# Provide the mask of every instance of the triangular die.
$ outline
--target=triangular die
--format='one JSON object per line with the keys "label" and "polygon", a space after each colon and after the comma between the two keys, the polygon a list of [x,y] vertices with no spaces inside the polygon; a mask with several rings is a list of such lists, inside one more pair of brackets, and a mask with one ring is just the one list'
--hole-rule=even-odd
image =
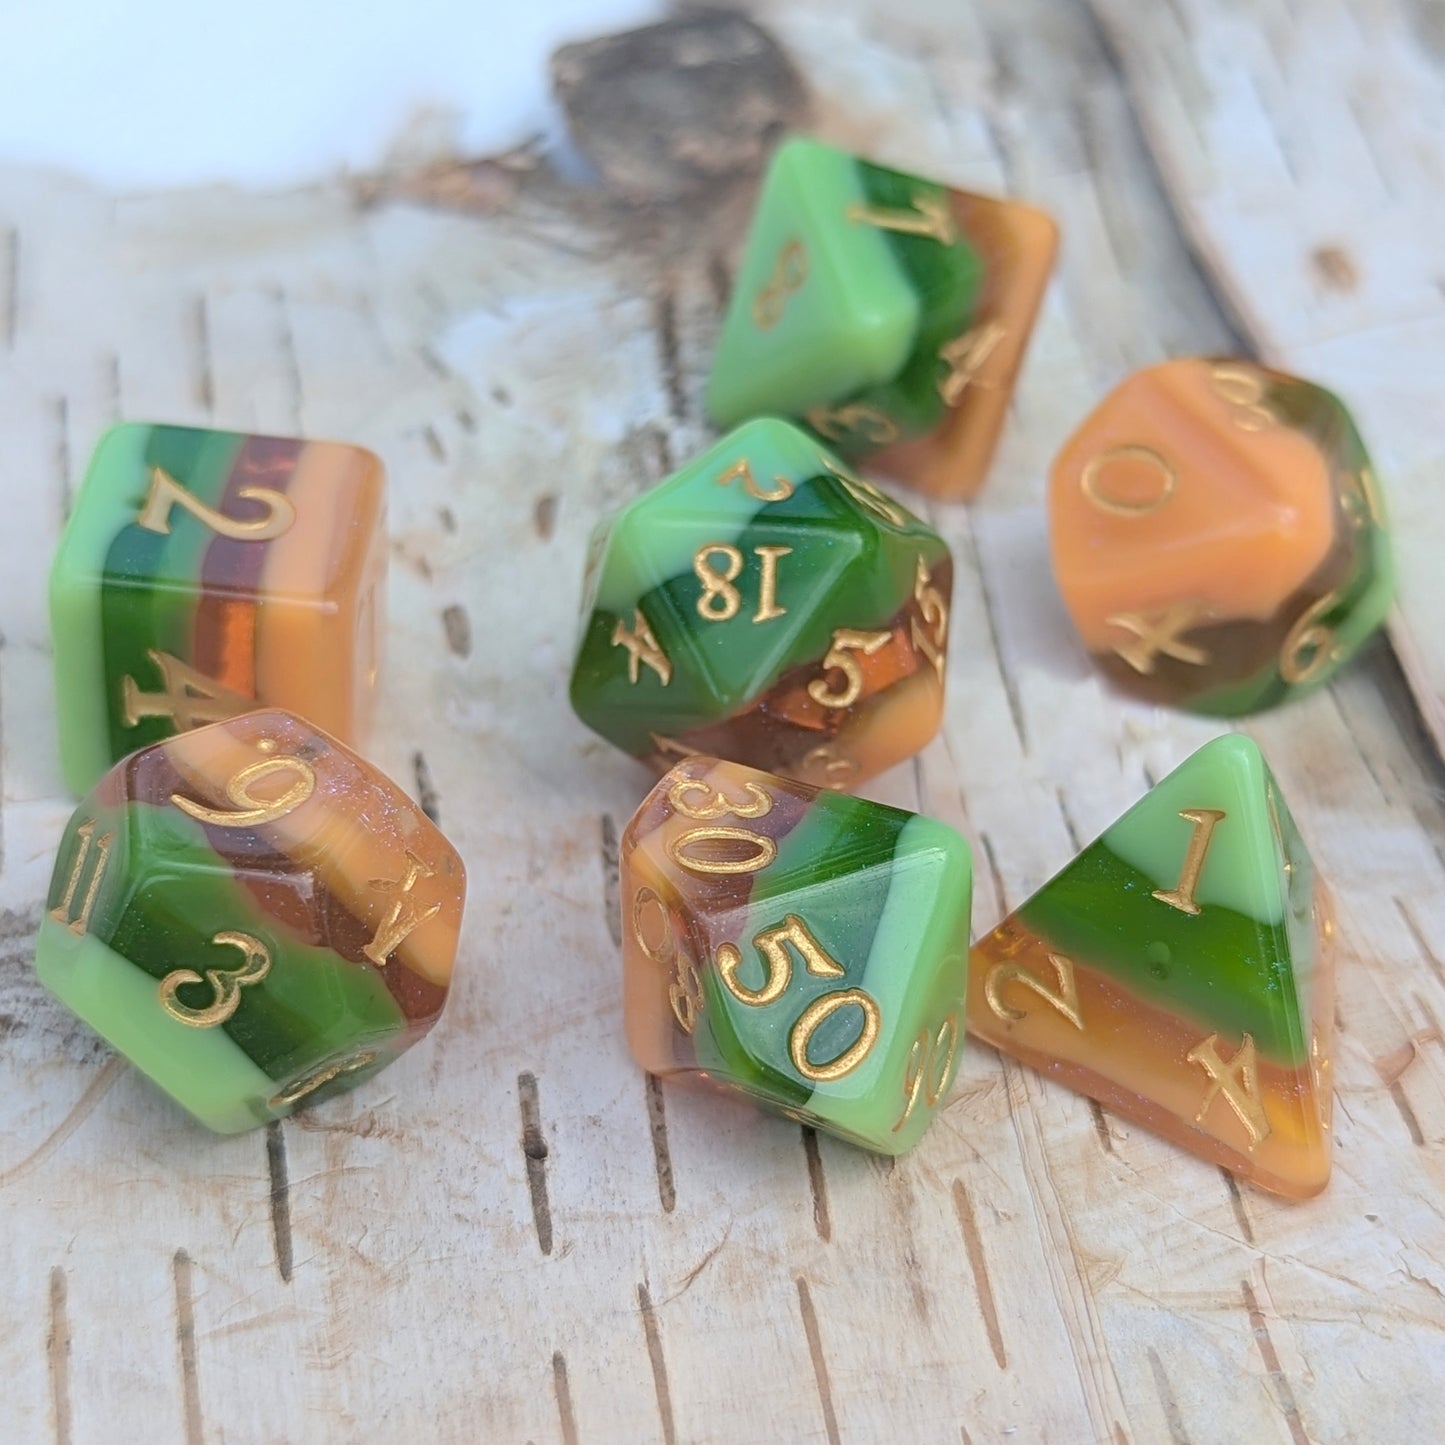
{"label": "triangular die", "polygon": [[978,1036],[1205,1157],[1277,1193],[1303,1198],[1324,1188],[1329,1172],[1329,1054],[1333,1015],[1329,907],[1281,794],[1255,743],[1242,736],[1226,736],[1197,751],[975,947],[970,965],[969,1026]]}

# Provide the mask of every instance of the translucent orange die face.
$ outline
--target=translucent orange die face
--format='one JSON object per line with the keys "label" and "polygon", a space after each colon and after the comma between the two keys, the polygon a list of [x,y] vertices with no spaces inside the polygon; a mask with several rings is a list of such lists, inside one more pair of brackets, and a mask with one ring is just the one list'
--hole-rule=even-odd
{"label": "translucent orange die face", "polygon": [[1378,482],[1351,418],[1339,400],[1322,388],[1247,361],[1196,358],[1171,361],[1132,374],[1111,393],[1066,443],[1051,469],[1050,542],[1057,585],[1083,643],[1113,681],[1142,697],[1220,716],[1259,710],[1328,680],[1378,627],[1391,602],[1393,572]]}

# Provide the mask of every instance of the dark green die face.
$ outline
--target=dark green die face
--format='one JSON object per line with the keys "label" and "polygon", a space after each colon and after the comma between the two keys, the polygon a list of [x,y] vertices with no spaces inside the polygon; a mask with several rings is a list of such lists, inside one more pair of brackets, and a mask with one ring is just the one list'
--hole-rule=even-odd
{"label": "dark green die face", "polygon": [[597,530],[584,583],[585,616],[571,682],[572,705],[586,724],[634,756],[661,758],[701,750],[829,786],[849,786],[916,751],[936,730],[941,713],[952,563],[943,539],[901,505],[858,477],[804,431],[773,418],[743,426]]}
{"label": "dark green die face", "polygon": [[846,456],[855,456],[934,428],[953,402],[953,377],[967,358],[950,358],[951,344],[967,335],[982,286],[984,264],[960,232],[949,190],[935,183],[860,160],[814,141],[798,139],[779,149],[766,177],[715,357],[707,395],[709,414],[722,427],[767,412],[804,418]]}

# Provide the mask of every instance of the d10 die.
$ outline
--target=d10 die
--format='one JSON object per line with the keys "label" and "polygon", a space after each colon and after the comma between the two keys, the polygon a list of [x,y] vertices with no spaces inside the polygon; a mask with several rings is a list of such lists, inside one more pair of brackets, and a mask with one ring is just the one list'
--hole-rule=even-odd
{"label": "d10 die", "polygon": [[283,711],[261,711],[181,735],[132,755],[106,775],[79,807],[64,834],[36,949],[40,982],[202,1122],[223,1133],[246,1129],[347,1088],[379,1070],[431,1029],[447,997],[466,887],[462,862],[444,837],[396,786],[328,736]]}
{"label": "d10 die", "polygon": [[1054,257],[1058,232],[1050,218],[1028,207],[969,194],[869,163],[810,140],[797,139],[779,148],[766,175],[706,393],[709,413],[723,427],[762,413],[800,417],[850,460],[867,455],[871,467],[939,496],[971,496],[987,470]]}
{"label": "d10 die", "polygon": [[896,502],[852,473],[805,432],[775,419],[748,423],[606,523],[595,536],[583,604],[583,628],[570,686],[573,707],[584,722],[623,749],[663,767],[694,751],[722,756],[825,786],[848,787],[918,751],[941,723],[952,562],[942,538]]}
{"label": "d10 die", "polygon": [[683,761],[660,781],[629,824],[620,847],[627,1033],[636,1061],[653,1074],[721,1084],[770,1108],[879,1152],[898,1154],[916,1143],[951,1084],[962,1034],[972,875],[964,840],[940,822],[700,756]]}
{"label": "d10 die", "polygon": [[971,961],[967,1024],[979,1037],[1212,1161],[1279,1194],[1303,1198],[1323,1189],[1330,1173],[1331,1053],[1333,1026],[1333,930],[1328,901],[1281,795],[1255,743],[1230,735],[1201,748],[977,945]]}
{"label": "d10 die", "polygon": [[1086,646],[1113,681],[1143,697],[1217,715],[1234,715],[1268,706],[1325,682],[1381,624],[1391,600],[1393,572],[1379,489],[1358,433],[1341,402],[1317,386],[1248,362],[1183,358],[1149,368],[1128,377],[1079,428],[1054,461],[1049,517],[1057,586]]}
{"label": "d10 die", "polygon": [[363,744],[371,713],[386,562],[383,471],[374,455],[358,447],[177,427],[127,424],[110,429],[98,446],[54,559],[50,591],[62,767],[69,788],[84,793],[112,763],[134,749],[267,703],[286,707],[351,744]]}

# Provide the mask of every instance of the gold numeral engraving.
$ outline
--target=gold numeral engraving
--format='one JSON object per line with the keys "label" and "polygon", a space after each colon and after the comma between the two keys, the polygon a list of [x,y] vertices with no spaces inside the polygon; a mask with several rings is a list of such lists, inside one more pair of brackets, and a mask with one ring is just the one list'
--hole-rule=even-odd
{"label": "gold numeral engraving", "polygon": [[919,192],[914,196],[911,209],[883,208],[860,202],[850,203],[845,214],[851,222],[871,225],[880,229],[908,235],[930,238],[944,245],[954,244],[958,237],[957,228],[947,198]]}
{"label": "gold numeral engraving", "polygon": [[134,679],[128,675],[122,678],[122,709],[125,727],[135,727],[143,718],[162,717],[171,719],[178,731],[187,731],[201,725],[224,720],[253,709],[256,702],[225,687],[169,653],[148,648],[147,655],[161,674],[164,691],[157,693],[142,692]]}
{"label": "gold numeral engraving", "polygon": [[789,297],[800,289],[807,279],[809,269],[807,253],[801,241],[794,237],[788,239],[781,249],[771,276],[754,298],[752,305],[753,319],[760,330],[769,330],[781,320]]}
{"label": "gold numeral engraving", "polygon": [[[667,846],[668,855],[680,866],[698,874],[724,875],[754,873],[766,867],[776,858],[777,846],[772,839],[741,828],[728,825],[693,828],[671,840]],[[738,855],[735,848],[706,846],[699,853],[699,845],[729,845],[741,845],[749,850]]]}
{"label": "gold numeral engraving", "polygon": [[[706,1004],[697,967],[690,955],[677,947],[668,910],[654,890],[645,886],[634,897],[632,920],[634,937],[645,955],[668,971],[669,983],[668,995],[671,1008],[679,1026],[689,1035],[695,1031],[698,1015]],[[648,919],[656,920],[660,926],[651,928]],[[656,941],[649,937],[649,933],[655,933]]]}
{"label": "gold numeral engraving", "polygon": [[1314,681],[1343,655],[1343,649],[1335,644],[1335,630],[1319,619],[1339,605],[1339,593],[1331,590],[1311,604],[1294,623],[1282,644],[1279,662],[1280,675],[1287,684],[1300,685]]}
{"label": "gold numeral engraving", "polygon": [[[1136,444],[1120,444],[1109,448],[1091,458],[1081,474],[1080,485],[1084,497],[1100,510],[1117,516],[1134,517],[1147,515],[1163,507],[1175,495],[1179,480],[1177,469],[1163,455],[1153,448]],[[1116,463],[1122,463],[1131,471],[1141,466],[1156,468],[1158,473],[1158,490],[1154,495],[1137,499],[1121,497],[1106,486],[1108,472]]]}
{"label": "gold numeral engraving", "polygon": [[861,478],[842,468],[835,462],[824,456],[820,456],[820,461],[852,498],[856,502],[875,518],[897,528],[905,528],[912,519],[904,509],[874,484]]}
{"label": "gold numeral engraving", "polygon": [[931,662],[941,682],[945,675],[947,630],[949,617],[947,605],[938,589],[933,586],[931,574],[921,554],[917,557],[913,597],[919,608],[922,622],[917,617],[910,620],[911,639],[915,649]]}
{"label": "gold numeral engraving", "polygon": [[85,934],[103,879],[115,835],[108,833],[95,840],[96,861],[83,897],[79,913],[72,920],[70,912],[86,868],[96,824],[92,819],[78,826],[76,833],[79,845],[62,899],[49,915],[55,921],[67,924],[69,931],[78,936]]}
{"label": "gold numeral engraving", "polygon": [[635,685],[639,681],[641,665],[645,665],[654,671],[664,687],[670,683],[672,672],[671,663],[656,640],[647,621],[639,609],[635,608],[633,630],[629,631],[621,619],[617,619],[611,639],[612,646],[622,646],[627,649],[629,682]]}
{"label": "gold numeral engraving", "polygon": [[[709,543],[698,549],[693,560],[693,568],[704,589],[696,602],[696,610],[703,619],[709,621],[727,621],[736,615],[741,605],[741,595],[732,583],[742,570],[744,563],[743,553],[731,544]],[[727,558],[727,571],[719,573],[708,561],[714,554]]]}
{"label": "gold numeral engraving", "polygon": [[[733,583],[744,567],[744,555],[732,544],[709,543],[698,549],[693,560],[694,570],[704,589],[696,601],[696,611],[707,621],[724,622],[736,616],[741,606],[741,594]],[[779,604],[777,598],[777,572],[779,559],[792,553],[792,547],[776,545],[763,545],[753,548],[761,569],[758,607],[751,620],[756,624],[786,615],[787,609]],[[726,558],[726,571],[719,572],[709,560],[714,554]]]}
{"label": "gold numeral engraving", "polygon": [[[675,783],[669,791],[668,801],[676,811],[694,820],[709,821],[728,814],[743,819],[753,819],[765,816],[773,809],[773,799],[759,784],[749,781],[743,784],[749,798],[740,804],[700,778],[684,778]],[[694,796],[700,792],[705,796],[703,801],[693,801]]]}
{"label": "gold numeral engraving", "polygon": [[724,487],[736,480],[742,480],[745,493],[765,503],[784,500],[794,495],[794,484],[790,479],[780,474],[775,476],[773,489],[763,489],[754,472],[748,459],[742,459],[717,476],[717,484]]}
{"label": "gold numeral engraving", "polygon": [[[230,810],[212,808],[177,793],[170,794],[170,801],[188,815],[204,823],[225,827],[253,827],[273,822],[295,810],[315,793],[316,773],[304,759],[286,756],[264,758],[248,765],[235,774],[227,784],[226,797],[233,806]],[[281,796],[272,801],[259,800],[251,791],[254,785],[269,777],[292,775],[295,781]]]}
{"label": "gold numeral engraving", "polygon": [[1249,1134],[1251,1151],[1272,1131],[1259,1094],[1256,1051],[1252,1035],[1245,1033],[1239,1049],[1227,1063],[1217,1051],[1218,1035],[1213,1033],[1190,1050],[1186,1057],[1187,1062],[1200,1064],[1208,1074],[1211,1082],[1195,1119],[1195,1123],[1202,1123],[1216,1097],[1222,1094]]}
{"label": "gold numeral engraving", "polygon": [[[843,1078],[861,1064],[873,1047],[881,1028],[881,1013],[875,1000],[862,989],[851,988],[828,993],[818,998],[805,1009],[795,1024],[789,1036],[789,1054],[794,1066],[803,1077],[814,1082],[830,1082]],[[841,1054],[827,1064],[814,1064],[808,1057],[809,1045],[816,1030],[835,1013],[851,1005],[857,1005],[863,1012],[864,1022],[859,1037]]]}
{"label": "gold numeral engraving", "polygon": [[268,1099],[268,1107],[276,1109],[294,1106],[340,1076],[359,1071],[374,1063],[379,1056],[379,1051],[367,1049],[361,1051],[335,1062],[322,1064],[304,1074],[285,1089]]}
{"label": "gold numeral engraving", "polygon": [[1106,623],[1133,634],[1133,641],[1114,643],[1113,651],[1142,675],[1153,674],[1158,656],[1163,655],[1191,665],[1200,666],[1210,662],[1210,654],[1205,648],[1183,641],[1182,634],[1208,619],[1208,609],[1201,603],[1186,600],[1174,602],[1162,609],[1146,612],[1118,614],[1107,618]]}
{"label": "gold numeral engraving", "polygon": [[1193,898],[1216,825],[1227,816],[1224,811],[1213,809],[1189,809],[1180,811],[1179,816],[1195,825],[1183,864],[1179,881],[1175,888],[1168,890],[1155,890],[1152,897],[1190,915],[1197,915],[1201,910]]}
{"label": "gold numeral engraving", "polygon": [[843,790],[861,772],[861,765],[854,759],[838,752],[835,743],[829,742],[813,748],[803,758],[802,767],[814,784],[832,790]]}
{"label": "gold numeral engraving", "polygon": [[[242,989],[261,982],[269,973],[272,962],[269,948],[258,939],[244,932],[227,930],[215,934],[212,939],[213,944],[232,946],[243,952],[243,964],[232,970],[208,968],[203,975],[189,969],[173,970],[162,979],[159,988],[159,998],[164,1011],[178,1022],[197,1028],[212,1028],[224,1023],[234,1015],[240,1005]],[[194,1009],[180,1002],[176,995],[178,987],[209,982],[213,992],[212,1002],[204,1008]]]}
{"label": "gold numeral engraving", "polygon": [[992,320],[948,342],[939,352],[939,357],[950,370],[938,383],[938,391],[945,404],[950,407],[956,406],[981,369],[1006,335],[1006,328],[996,320]]}
{"label": "gold numeral engraving", "polygon": [[922,1097],[926,1108],[935,1108],[941,1097],[953,1063],[958,1041],[958,1023],[956,1014],[950,1012],[931,1039],[927,1027],[920,1031],[911,1048],[905,1067],[903,1085],[905,1104],[904,1110],[890,1132],[897,1133],[902,1130]]}
{"label": "gold numeral engraving", "polygon": [[881,447],[898,440],[900,432],[897,422],[878,408],[865,403],[853,402],[833,407],[815,406],[804,413],[804,419],[809,427],[827,440],[836,441],[855,436],[862,445]]}
{"label": "gold numeral engraving", "polygon": [[774,1002],[783,995],[791,982],[792,966],[786,945],[792,944],[802,959],[808,972],[821,977],[842,977],[846,971],[829,956],[801,918],[794,914],[787,914],[783,924],[757,934],[752,941],[764,961],[766,976],[759,989],[748,989],[737,979],[742,960],[736,945],[724,943],[717,949],[717,969],[724,985],[739,1002],[757,1008]]}
{"label": "gold numeral engraving", "polygon": [[409,934],[438,913],[442,906],[439,901],[420,909],[411,895],[419,879],[435,877],[435,870],[408,849],[404,852],[408,867],[403,878],[371,880],[370,888],[383,892],[399,888],[398,896],[370,942],[363,950],[364,956],[379,968],[384,966],[387,960]]}
{"label": "gold numeral engraving", "polygon": [[674,756],[680,758],[700,755],[699,750],[691,747],[675,739],[650,731],[649,736],[657,753],[662,756]]}
{"label": "gold numeral engraving", "polygon": [[841,691],[835,692],[830,689],[826,676],[809,681],[807,691],[814,700],[824,706],[839,709],[851,707],[862,694],[864,683],[863,671],[855,653],[872,656],[886,646],[892,635],[889,631],[862,631],[840,627],[832,633],[832,646],[823,659],[824,672],[835,669],[843,674],[846,683]]}
{"label": "gold numeral engraving", "polygon": [[1280,420],[1264,400],[1266,392],[1264,379],[1255,371],[1242,365],[1215,365],[1211,370],[1211,380],[1215,393],[1229,404],[1231,419],[1241,429],[1252,432],[1262,430]]}
{"label": "gold numeral engraving", "polygon": [[267,516],[249,519],[237,519],[215,511],[182,487],[160,467],[152,467],[150,488],[137,520],[139,527],[167,536],[171,530],[170,517],[172,506],[179,505],[220,536],[240,541],[264,541],[280,537],[291,527],[296,515],[294,504],[284,493],[270,488],[252,486],[240,488],[236,496],[262,504],[267,509]]}
{"label": "gold numeral engraving", "polygon": [[985,978],[984,991],[988,1007],[1000,1019],[1010,1021],[1022,1020],[1027,1016],[1024,1011],[1009,1006],[1002,998],[1003,989],[1011,982],[1015,982],[1035,993],[1080,1031],[1084,1029],[1073,962],[1062,954],[1048,953],[1048,960],[1056,975],[1055,987],[1051,988],[1018,962],[1002,961],[993,964]]}

